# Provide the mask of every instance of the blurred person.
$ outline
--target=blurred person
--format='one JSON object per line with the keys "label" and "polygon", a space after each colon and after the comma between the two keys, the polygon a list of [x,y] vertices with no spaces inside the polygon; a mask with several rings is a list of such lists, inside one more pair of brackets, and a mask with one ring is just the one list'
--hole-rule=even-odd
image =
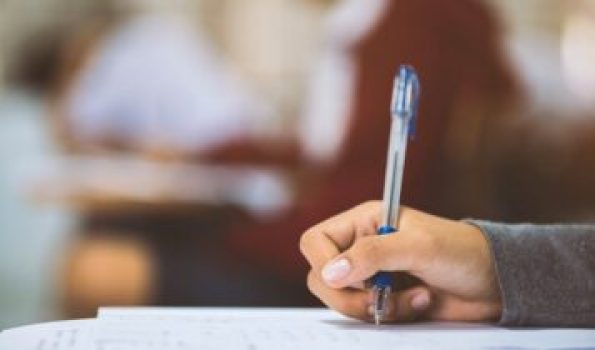
{"label": "blurred person", "polygon": [[216,53],[214,48],[207,38],[182,15],[143,12],[124,19],[103,33],[83,55],[83,62],[76,73],[70,75],[68,82],[59,93],[55,106],[67,130],[67,134],[78,147],[116,146],[120,148],[149,152],[153,150],[176,154],[198,153],[221,144],[249,130],[256,116],[260,113],[258,103]]}
{"label": "blurred person", "polygon": [[456,221],[439,217],[405,207],[400,209],[398,234],[383,236],[376,235],[381,220],[382,202],[371,201],[328,219],[306,231],[301,238],[301,249],[311,266],[308,281],[309,289],[328,306],[348,316],[369,321],[373,320],[372,298],[371,293],[360,288],[366,280],[379,271],[395,272],[397,292],[392,293],[386,320],[393,322],[432,320],[450,321],[495,322],[505,326],[574,326],[591,327],[595,325],[595,289],[593,281],[595,277],[595,225],[546,225],[520,224],[514,225],[475,220]]}

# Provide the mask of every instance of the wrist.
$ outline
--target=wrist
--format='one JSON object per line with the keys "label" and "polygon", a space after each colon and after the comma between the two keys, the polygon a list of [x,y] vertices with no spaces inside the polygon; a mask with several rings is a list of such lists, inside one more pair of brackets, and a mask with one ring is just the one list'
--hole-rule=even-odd
{"label": "wrist", "polygon": [[494,254],[489,240],[481,228],[472,222],[464,220],[459,223],[464,225],[470,236],[478,255],[478,266],[480,270],[479,274],[482,278],[485,288],[483,292],[483,301],[485,308],[482,313],[486,320],[492,321],[496,321],[500,319],[502,312],[502,297],[497,274]]}

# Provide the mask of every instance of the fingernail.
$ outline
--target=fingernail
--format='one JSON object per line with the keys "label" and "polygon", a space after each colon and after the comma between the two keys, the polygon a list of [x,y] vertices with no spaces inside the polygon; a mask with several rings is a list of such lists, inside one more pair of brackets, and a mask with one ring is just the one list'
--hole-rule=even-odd
{"label": "fingernail", "polygon": [[410,303],[412,308],[416,310],[421,311],[425,310],[429,305],[430,301],[428,293],[424,292],[422,292],[418,294],[413,296]]}
{"label": "fingernail", "polygon": [[343,258],[343,259],[338,260],[326,265],[323,269],[321,274],[324,280],[328,282],[334,282],[339,280],[347,276],[351,269],[351,266],[348,260]]}

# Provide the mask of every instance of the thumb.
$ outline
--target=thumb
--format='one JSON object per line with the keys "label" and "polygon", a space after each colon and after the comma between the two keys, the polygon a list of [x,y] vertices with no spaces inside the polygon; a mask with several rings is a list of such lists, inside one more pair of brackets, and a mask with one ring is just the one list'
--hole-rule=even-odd
{"label": "thumb", "polygon": [[321,275],[326,284],[334,288],[343,288],[363,281],[369,278],[379,271],[397,271],[407,270],[411,264],[409,262],[411,254],[406,247],[405,236],[396,234],[385,236],[367,236],[359,239],[347,250],[336,257],[324,266],[321,272]]}

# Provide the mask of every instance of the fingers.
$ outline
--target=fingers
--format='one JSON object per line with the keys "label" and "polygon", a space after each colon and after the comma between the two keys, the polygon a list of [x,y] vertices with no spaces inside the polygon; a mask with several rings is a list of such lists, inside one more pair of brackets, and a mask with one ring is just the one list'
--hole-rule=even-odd
{"label": "fingers", "polygon": [[302,235],[300,242],[300,250],[312,268],[312,270],[319,274],[325,264],[340,253],[338,244],[329,237],[322,228],[314,227]]}
{"label": "fingers", "polygon": [[[429,312],[432,302],[432,296],[428,288],[424,286],[418,286],[399,292],[392,294],[388,307],[387,314],[385,317],[385,322],[410,322],[422,320],[428,318]],[[373,308],[369,307],[368,314],[373,317]]]}
{"label": "fingers", "polygon": [[327,264],[323,268],[321,272],[321,276],[328,285],[335,288],[343,288],[352,284],[363,281],[369,278],[379,271],[406,271],[411,270],[414,253],[425,247],[413,247],[411,240],[408,235],[395,234],[387,236],[374,236],[359,238],[349,249],[335,257]]}
{"label": "fingers", "polygon": [[328,307],[350,317],[362,320],[370,320],[370,317],[368,313],[368,307],[370,304],[368,291],[356,289],[334,289],[329,287],[322,281],[319,279],[317,274],[310,272],[307,281],[308,287],[312,293],[322,301]]}
{"label": "fingers", "polygon": [[[300,249],[312,267],[308,280],[308,287],[325,305],[348,316],[372,322],[372,316],[368,310],[371,304],[370,291],[362,288],[363,282],[379,271],[412,271],[414,257],[418,255],[416,251],[430,257],[428,246],[418,233],[417,225],[408,225],[403,218],[409,216],[415,219],[413,215],[401,215],[403,231],[398,234],[383,236],[376,235],[380,213],[380,202],[369,202],[338,215],[311,228],[303,234],[300,243]],[[417,319],[429,306],[431,297],[428,288],[416,287],[392,294],[393,308],[389,309],[388,320],[395,321],[405,321]]]}
{"label": "fingers", "polygon": [[[358,288],[378,271],[403,272],[418,279],[411,282],[424,284],[414,287],[396,280],[395,287],[404,289],[391,294],[392,308],[389,308],[388,320],[398,322],[422,319],[449,320],[490,320],[499,318],[502,308],[496,282],[488,246],[481,232],[475,228],[468,229],[467,225],[402,207],[399,217],[399,232],[381,237],[375,234],[379,222],[380,202],[370,202],[334,217],[308,230],[302,237],[300,248],[312,267],[308,282],[311,291],[328,306],[349,316],[364,320],[372,320],[368,309],[372,302],[369,291]],[[431,294],[427,286],[432,286]]]}
{"label": "fingers", "polygon": [[[318,278],[317,274],[311,272],[308,277],[308,286],[311,292],[321,300],[328,307],[350,317],[371,322],[373,321],[373,309],[372,305],[373,301],[372,293],[368,290],[340,289],[331,288]],[[410,322],[424,319],[428,317],[432,302],[432,296],[428,288],[424,286],[418,286],[400,292],[392,293],[385,318],[385,322]]]}
{"label": "fingers", "polygon": [[302,236],[300,242],[300,250],[314,270],[319,273],[327,262],[346,249],[354,242],[357,237],[375,234],[375,232],[380,213],[380,202],[367,202],[343,213],[333,217],[307,230]]}

